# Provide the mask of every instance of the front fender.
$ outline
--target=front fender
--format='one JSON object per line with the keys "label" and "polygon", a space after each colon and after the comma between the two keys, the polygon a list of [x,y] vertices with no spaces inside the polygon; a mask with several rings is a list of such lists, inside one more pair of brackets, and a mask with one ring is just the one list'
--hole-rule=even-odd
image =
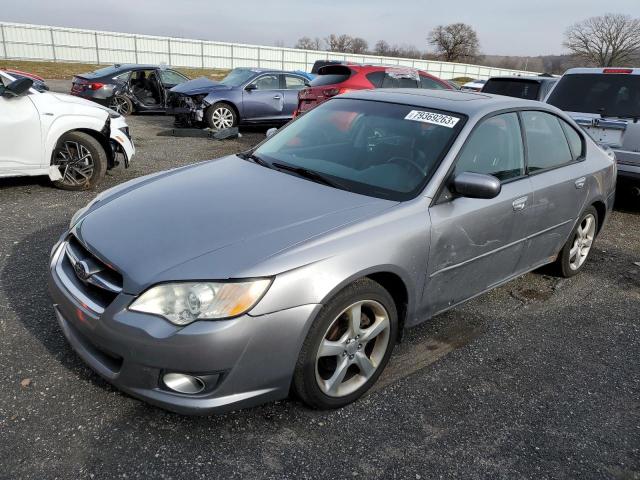
{"label": "front fender", "polygon": [[65,133],[76,130],[92,130],[97,133],[101,133],[108,118],[108,113],[104,110],[104,116],[74,115],[62,115],[54,118],[48,126],[44,140],[44,149],[45,155],[44,157],[45,167],[50,165],[53,152],[59,140]]}

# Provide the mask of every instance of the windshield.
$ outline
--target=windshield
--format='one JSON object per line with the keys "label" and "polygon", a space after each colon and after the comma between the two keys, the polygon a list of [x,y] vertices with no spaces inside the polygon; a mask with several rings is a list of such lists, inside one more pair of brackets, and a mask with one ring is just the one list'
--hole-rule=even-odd
{"label": "windshield", "polygon": [[463,126],[463,115],[418,107],[371,101],[336,98],[324,103],[298,119],[259,147],[254,154],[267,162],[297,167],[321,174],[339,188],[371,196],[401,201],[415,197],[427,183]]}
{"label": "windshield", "polygon": [[563,76],[548,98],[547,102],[565,111],[599,114],[612,117],[628,117],[633,118],[640,117],[640,75],[618,74],[571,74]]}
{"label": "windshield", "polygon": [[537,100],[540,89],[540,84],[535,81],[520,79],[489,79],[483,88],[482,92],[532,100]]}
{"label": "windshield", "polygon": [[256,75],[257,72],[251,69],[241,68],[236,68],[231,71],[225,78],[220,81],[221,84],[229,86],[236,87],[241,85]]}

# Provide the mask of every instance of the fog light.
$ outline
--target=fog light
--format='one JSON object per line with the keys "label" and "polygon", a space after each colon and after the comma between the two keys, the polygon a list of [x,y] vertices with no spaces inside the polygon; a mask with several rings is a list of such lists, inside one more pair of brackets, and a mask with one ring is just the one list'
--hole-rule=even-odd
{"label": "fog light", "polygon": [[206,386],[203,380],[198,377],[179,373],[168,373],[163,376],[163,382],[167,388],[176,392],[184,394],[196,394],[202,392]]}

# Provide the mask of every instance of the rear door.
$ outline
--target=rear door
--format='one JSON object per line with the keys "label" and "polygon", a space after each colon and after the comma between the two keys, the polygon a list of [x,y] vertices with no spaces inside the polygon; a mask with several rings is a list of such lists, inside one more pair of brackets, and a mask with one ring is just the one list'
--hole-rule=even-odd
{"label": "rear door", "polygon": [[299,92],[308,86],[308,81],[304,78],[302,76],[290,74],[285,74],[282,76],[284,83],[283,87],[284,99],[284,103],[283,116],[287,118],[291,118],[295,109],[298,107],[298,96]]}
{"label": "rear door", "polygon": [[242,94],[244,119],[250,121],[279,120],[285,117],[284,110],[284,91],[281,87],[281,74],[273,73],[269,73],[260,75],[251,81],[244,89]]}
{"label": "rear door", "polygon": [[[31,99],[30,95],[44,95],[37,93],[14,97],[8,97],[0,96],[0,175],[26,174],[30,171],[38,169],[43,167],[41,124],[39,113]],[[12,81],[8,78],[0,75],[0,91],[3,87]]]}
{"label": "rear door", "polygon": [[526,141],[527,165],[533,191],[531,207],[527,212],[527,224],[529,240],[526,254],[523,258],[521,268],[527,270],[553,259],[564,244],[585,204],[591,179],[585,172],[583,160],[584,142],[582,135],[565,121],[550,113],[538,111],[524,111],[520,113]]}
{"label": "rear door", "polygon": [[430,209],[431,225],[431,242],[428,267],[428,279],[424,293],[424,305],[430,314],[437,313],[483,292],[515,275],[526,247],[526,214],[531,205],[531,183],[525,172],[524,148],[517,113],[504,113],[485,119],[474,129],[457,160],[451,177],[463,172],[483,173],[496,176],[502,183],[501,193],[495,199],[478,199],[452,196],[447,189]]}

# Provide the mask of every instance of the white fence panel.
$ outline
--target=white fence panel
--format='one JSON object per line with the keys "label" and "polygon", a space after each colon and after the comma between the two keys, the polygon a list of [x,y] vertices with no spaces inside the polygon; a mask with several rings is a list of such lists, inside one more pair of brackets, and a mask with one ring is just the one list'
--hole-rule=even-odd
{"label": "white fence panel", "polygon": [[0,58],[93,63],[105,64],[116,63],[145,63],[154,64],[165,63],[178,67],[209,68],[260,67],[296,70],[310,70],[315,61],[332,59],[360,63],[408,66],[418,68],[445,79],[463,76],[485,79],[495,75],[528,75],[536,72],[499,69],[481,66],[400,58],[347,54],[332,52],[299,50],[295,49],[197,40],[58,27],[0,22]]}

